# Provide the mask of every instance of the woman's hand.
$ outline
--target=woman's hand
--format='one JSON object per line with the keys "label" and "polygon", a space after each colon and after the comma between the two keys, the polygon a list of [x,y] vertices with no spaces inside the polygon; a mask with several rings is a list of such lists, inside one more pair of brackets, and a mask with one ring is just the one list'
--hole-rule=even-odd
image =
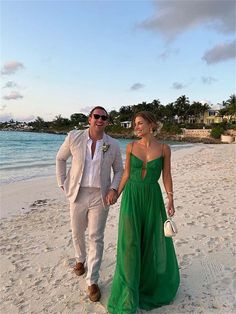
{"label": "woman's hand", "polygon": [[175,213],[174,204],[173,197],[170,197],[169,199],[168,197],[167,210],[169,216],[173,216]]}

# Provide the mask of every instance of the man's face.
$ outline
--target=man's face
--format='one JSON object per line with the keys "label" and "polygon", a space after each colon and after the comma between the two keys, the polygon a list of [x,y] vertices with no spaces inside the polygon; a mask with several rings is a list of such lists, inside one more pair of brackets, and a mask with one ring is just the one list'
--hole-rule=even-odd
{"label": "man's face", "polygon": [[105,119],[107,116],[106,112],[104,110],[100,109],[95,109],[93,112],[91,117],[89,117],[89,121],[88,119],[90,125],[90,129],[91,129],[97,132],[103,132],[105,128],[108,124],[108,118],[106,121]]}

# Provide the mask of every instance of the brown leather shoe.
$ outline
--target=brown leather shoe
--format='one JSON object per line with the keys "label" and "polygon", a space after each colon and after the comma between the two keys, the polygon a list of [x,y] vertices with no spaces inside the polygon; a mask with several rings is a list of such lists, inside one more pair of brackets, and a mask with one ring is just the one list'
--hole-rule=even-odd
{"label": "brown leather shoe", "polygon": [[85,273],[85,269],[84,264],[85,263],[77,262],[73,268],[73,270],[77,276],[80,276],[84,274]]}
{"label": "brown leather shoe", "polygon": [[96,302],[100,300],[101,296],[100,290],[97,284],[93,284],[90,286],[88,286],[88,294],[89,298],[92,302]]}

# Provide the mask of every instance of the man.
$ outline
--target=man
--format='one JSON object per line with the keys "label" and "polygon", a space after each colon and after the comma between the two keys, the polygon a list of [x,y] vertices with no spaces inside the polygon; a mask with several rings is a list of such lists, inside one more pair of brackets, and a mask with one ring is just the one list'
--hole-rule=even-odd
{"label": "man", "polygon": [[[56,171],[58,184],[64,191],[70,203],[70,211],[72,236],[75,253],[76,263],[74,267],[74,271],[79,277],[85,273],[85,260],[87,265],[87,272],[86,281],[88,285],[88,294],[91,301],[95,302],[99,300],[101,296],[100,290],[98,286],[99,272],[102,258],[104,242],[103,243],[105,225],[108,213],[109,206],[115,203],[117,199],[117,190],[123,171],[122,159],[118,142],[103,132],[108,123],[108,113],[103,107],[97,106],[90,111],[89,118],[89,129],[81,131],[71,131],[66,138],[59,150],[56,159]],[[85,236],[85,231],[88,227],[88,256],[86,259]],[[66,174],[66,161],[71,156],[71,167]],[[111,182],[111,168],[113,171],[113,177]]]}

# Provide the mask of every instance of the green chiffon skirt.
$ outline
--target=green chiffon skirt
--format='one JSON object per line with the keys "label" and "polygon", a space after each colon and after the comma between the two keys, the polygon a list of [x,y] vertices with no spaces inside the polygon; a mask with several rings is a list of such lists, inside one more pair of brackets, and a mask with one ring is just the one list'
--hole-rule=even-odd
{"label": "green chiffon skirt", "polygon": [[161,190],[158,183],[146,182],[145,180],[135,181],[129,180],[125,187],[122,197],[119,221],[118,235],[117,256],[116,267],[109,299],[107,307],[110,314],[135,314],[138,308],[146,310],[150,310],[170,303],[175,296],[179,285],[179,270],[172,239],[164,237],[163,224],[166,219],[166,213]]}

